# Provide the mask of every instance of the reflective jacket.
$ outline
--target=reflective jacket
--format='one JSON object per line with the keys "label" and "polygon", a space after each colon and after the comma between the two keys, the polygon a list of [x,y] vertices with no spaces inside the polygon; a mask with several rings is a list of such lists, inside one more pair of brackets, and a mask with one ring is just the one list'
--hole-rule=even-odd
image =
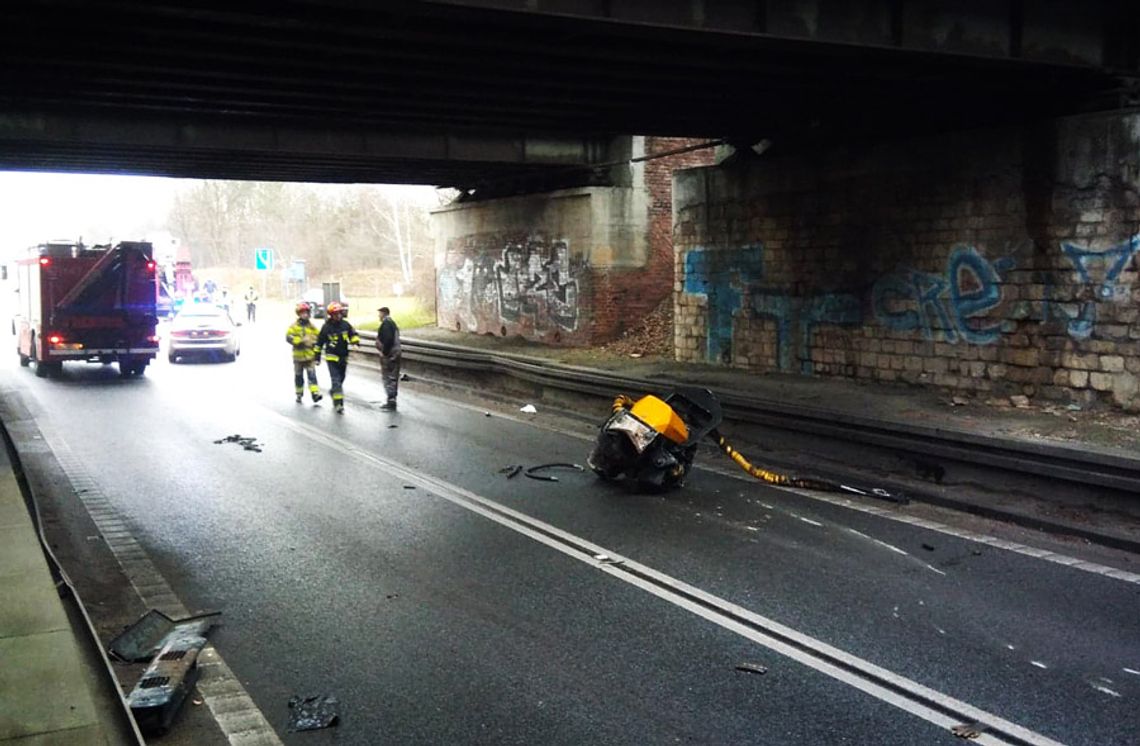
{"label": "reflective jacket", "polygon": [[294,324],[288,328],[285,340],[293,346],[293,361],[312,361],[317,359],[318,354],[317,342],[319,333],[316,327],[310,321],[298,318]]}
{"label": "reflective jacket", "polygon": [[317,344],[318,355],[323,351],[325,359],[329,361],[347,360],[349,349],[349,344],[359,344],[360,339],[352,325],[343,319],[329,320],[324,323],[319,333]]}

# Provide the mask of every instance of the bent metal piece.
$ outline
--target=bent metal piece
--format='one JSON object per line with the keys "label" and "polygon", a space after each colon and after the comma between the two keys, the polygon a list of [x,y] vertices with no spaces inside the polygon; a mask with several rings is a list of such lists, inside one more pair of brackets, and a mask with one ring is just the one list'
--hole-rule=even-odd
{"label": "bent metal piece", "polygon": [[554,463],[541,464],[529,468],[525,471],[525,475],[529,478],[538,480],[555,482],[559,481],[557,477],[535,473],[541,470],[556,468],[560,468],[571,469],[579,471],[584,471],[584,467],[578,464],[554,462]]}

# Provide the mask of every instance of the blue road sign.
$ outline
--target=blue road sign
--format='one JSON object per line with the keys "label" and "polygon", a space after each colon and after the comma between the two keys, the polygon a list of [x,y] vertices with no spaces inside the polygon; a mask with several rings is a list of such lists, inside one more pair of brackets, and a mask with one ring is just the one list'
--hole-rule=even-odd
{"label": "blue road sign", "polygon": [[274,250],[271,248],[257,248],[255,251],[255,265],[257,270],[273,270],[275,262]]}

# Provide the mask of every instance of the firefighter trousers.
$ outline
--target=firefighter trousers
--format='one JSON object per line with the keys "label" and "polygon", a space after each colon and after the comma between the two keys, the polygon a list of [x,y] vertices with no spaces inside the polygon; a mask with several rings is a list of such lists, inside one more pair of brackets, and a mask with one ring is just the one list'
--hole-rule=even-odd
{"label": "firefighter trousers", "polygon": [[314,402],[319,401],[322,397],[319,390],[316,373],[315,364],[313,360],[293,360],[295,391],[299,401],[304,392],[305,380],[307,378],[309,391]]}
{"label": "firefighter trousers", "polygon": [[331,384],[330,391],[333,401],[335,407],[339,408],[343,407],[343,383],[345,379],[347,370],[347,360],[329,360],[327,361]]}

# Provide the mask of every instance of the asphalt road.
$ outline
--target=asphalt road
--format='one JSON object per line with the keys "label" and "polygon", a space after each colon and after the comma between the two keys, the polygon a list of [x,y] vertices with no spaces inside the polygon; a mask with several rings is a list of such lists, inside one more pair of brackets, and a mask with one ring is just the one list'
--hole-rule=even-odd
{"label": "asphalt road", "polygon": [[[120,380],[114,367],[67,366],[61,380],[42,380],[8,362],[2,371],[27,399],[42,429],[69,445],[188,609],[222,609],[226,623],[211,635],[216,647],[285,743],[724,743],[957,743],[950,725],[978,719],[985,727],[978,743],[1136,744],[1140,726],[1140,584],[862,512],[710,470],[698,470],[683,490],[664,496],[633,496],[586,473],[560,472],[557,484],[503,476],[502,466],[560,461],[583,463],[590,442],[516,412],[448,400],[405,386],[397,414],[374,409],[383,398],[376,374],[350,366],[347,414],[334,416],[330,402],[294,404],[288,350],[276,328],[247,328],[242,357],[235,364],[154,364],[143,380]],[[311,734],[286,732],[289,697],[328,693],[343,702],[340,726]],[[258,438],[262,453],[215,441],[233,433]],[[740,664],[762,665],[764,673],[739,671]]]}

